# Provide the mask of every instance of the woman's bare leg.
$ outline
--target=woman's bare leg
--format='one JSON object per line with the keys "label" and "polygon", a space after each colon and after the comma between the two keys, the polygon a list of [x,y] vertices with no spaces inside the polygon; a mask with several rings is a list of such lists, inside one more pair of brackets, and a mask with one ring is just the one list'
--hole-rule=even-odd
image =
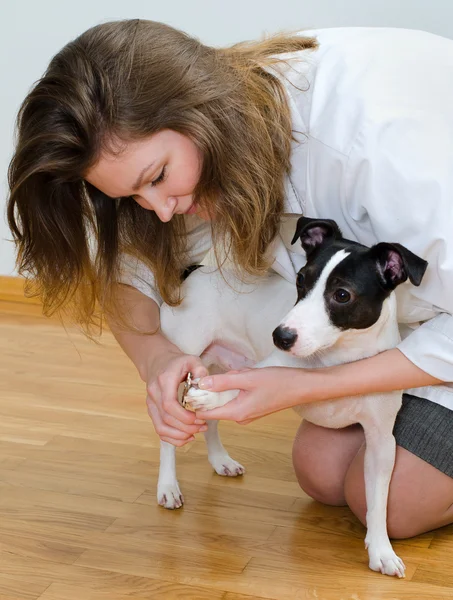
{"label": "woman's bare leg", "polygon": [[296,435],[293,447],[293,465],[301,488],[311,497],[323,503],[333,505],[345,505],[344,483],[349,467],[364,441],[363,428],[359,425],[355,425],[342,429],[328,429],[303,421],[300,426]]}
{"label": "woman's bare leg", "polygon": [[[333,505],[349,505],[353,513],[365,524],[366,508],[364,480],[364,435],[361,426],[357,425],[337,430],[323,428],[304,421],[297,432],[293,447],[293,464],[301,488],[311,497],[323,503]],[[387,524],[390,538],[408,538],[453,523],[453,479],[402,447],[397,446],[395,466],[390,486],[388,506]]]}
{"label": "woman's bare leg", "polygon": [[[397,446],[395,466],[390,486],[387,515],[387,527],[390,538],[408,538],[453,523],[453,479],[402,447]],[[363,470],[364,466],[364,450],[362,447],[352,461],[346,473],[344,491],[347,503],[356,516],[365,524],[366,506]]]}

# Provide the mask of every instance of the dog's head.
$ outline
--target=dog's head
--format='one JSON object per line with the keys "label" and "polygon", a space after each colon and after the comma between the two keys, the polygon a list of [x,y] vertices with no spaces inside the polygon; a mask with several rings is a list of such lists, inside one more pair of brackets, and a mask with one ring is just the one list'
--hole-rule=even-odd
{"label": "dog's head", "polygon": [[380,243],[370,248],[343,238],[338,226],[334,221],[300,217],[292,243],[300,240],[307,257],[306,265],[297,274],[297,286],[298,298],[295,306],[273,333],[274,342],[277,347],[304,358],[334,345],[345,332],[365,330],[373,326],[384,315],[387,299],[395,288],[408,279],[414,285],[420,285],[428,263],[398,243]]}

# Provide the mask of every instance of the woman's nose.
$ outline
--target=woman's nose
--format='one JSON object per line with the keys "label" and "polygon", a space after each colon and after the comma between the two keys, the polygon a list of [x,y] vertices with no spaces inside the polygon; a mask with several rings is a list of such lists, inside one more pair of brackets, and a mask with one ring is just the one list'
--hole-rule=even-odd
{"label": "woman's nose", "polygon": [[162,222],[166,222],[170,221],[173,215],[176,204],[176,199],[172,198],[168,198],[164,203],[160,203],[155,205],[154,210],[159,218]]}
{"label": "woman's nose", "polygon": [[176,205],[176,198],[163,196],[156,193],[152,194],[143,198],[146,209],[147,208],[154,211],[162,222],[166,222],[170,221],[173,215],[174,209]]}

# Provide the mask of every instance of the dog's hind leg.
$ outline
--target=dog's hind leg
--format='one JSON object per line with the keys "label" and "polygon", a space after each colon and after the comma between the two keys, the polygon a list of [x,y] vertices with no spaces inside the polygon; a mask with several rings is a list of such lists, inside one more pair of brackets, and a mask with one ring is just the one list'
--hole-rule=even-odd
{"label": "dog's hind leg", "polygon": [[176,475],[176,448],[171,444],[161,440],[160,447],[160,461],[159,476],[157,490],[157,498],[158,504],[168,509],[174,509],[182,507],[184,500],[180,490]]}
{"label": "dog's hind leg", "polygon": [[389,486],[395,461],[396,445],[391,426],[383,428],[384,423],[374,423],[369,424],[363,423],[366,443],[364,462],[364,473],[367,508],[366,520],[367,526],[367,534],[365,540],[365,545],[368,550],[370,569],[392,576],[404,577],[405,569],[404,563],[395,553],[390,542],[387,531],[387,507]]}
{"label": "dog's hind leg", "polygon": [[218,430],[218,421],[212,421],[207,421],[208,430],[204,433],[208,451],[208,459],[213,468],[219,475],[232,477],[244,474],[246,469],[239,463],[231,458],[221,442]]}

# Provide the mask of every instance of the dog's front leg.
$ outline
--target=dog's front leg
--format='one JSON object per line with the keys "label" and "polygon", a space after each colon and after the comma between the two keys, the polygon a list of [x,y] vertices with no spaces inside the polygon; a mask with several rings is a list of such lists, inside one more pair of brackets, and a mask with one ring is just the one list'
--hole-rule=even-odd
{"label": "dog's front leg", "polygon": [[175,446],[165,441],[161,441],[160,446],[160,459],[159,476],[157,490],[157,498],[158,504],[168,509],[180,508],[185,502],[180,490],[176,475],[176,457]]}
{"label": "dog's front leg", "polygon": [[239,463],[231,458],[221,442],[218,431],[218,421],[207,421],[208,430],[204,433],[208,451],[208,459],[213,468],[219,475],[232,477],[244,474],[246,469]]}
{"label": "dog's front leg", "polygon": [[384,431],[373,423],[369,428],[363,423],[366,443],[364,462],[364,473],[367,508],[366,520],[367,526],[367,534],[365,540],[365,545],[368,550],[369,558],[369,567],[373,570],[392,576],[404,577],[405,571],[405,566],[402,560],[395,553],[390,542],[387,531],[387,507],[389,486],[395,461],[396,443],[390,427]]}

